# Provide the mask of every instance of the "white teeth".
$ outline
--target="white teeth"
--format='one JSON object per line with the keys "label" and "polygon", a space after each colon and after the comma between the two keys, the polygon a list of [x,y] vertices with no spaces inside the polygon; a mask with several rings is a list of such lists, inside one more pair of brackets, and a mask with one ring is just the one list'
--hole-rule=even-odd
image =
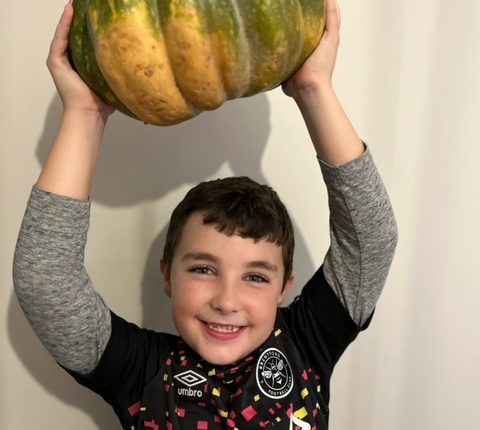
{"label": "white teeth", "polygon": [[237,326],[223,325],[218,325],[213,323],[209,323],[207,324],[209,328],[222,333],[235,333],[239,331],[240,329],[241,328]]}

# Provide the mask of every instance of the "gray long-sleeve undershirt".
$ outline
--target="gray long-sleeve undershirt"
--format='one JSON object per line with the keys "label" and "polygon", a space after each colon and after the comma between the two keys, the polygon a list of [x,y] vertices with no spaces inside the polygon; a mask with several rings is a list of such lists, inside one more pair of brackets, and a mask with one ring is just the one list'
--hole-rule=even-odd
{"label": "gray long-sleeve undershirt", "polygon": [[[105,350],[111,331],[110,311],[94,288],[84,266],[84,253],[89,223],[90,203],[42,191],[34,186],[29,200],[20,231],[14,258],[13,273],[15,291],[20,304],[38,337],[60,365],[84,375],[93,371]],[[392,259],[397,239],[396,225],[389,199],[368,149],[360,158],[340,167],[334,167],[320,162],[322,172],[329,193],[331,245],[324,261],[324,272],[327,280],[343,305],[357,324],[362,325],[371,314],[385,283]]]}

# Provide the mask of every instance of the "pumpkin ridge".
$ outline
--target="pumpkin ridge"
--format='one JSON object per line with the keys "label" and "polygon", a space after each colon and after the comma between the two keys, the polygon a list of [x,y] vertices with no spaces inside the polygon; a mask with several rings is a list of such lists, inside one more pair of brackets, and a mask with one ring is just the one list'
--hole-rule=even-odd
{"label": "pumpkin ridge", "polygon": [[[250,45],[248,41],[248,36],[245,27],[243,19],[242,10],[239,5],[237,0],[231,0],[232,4],[239,19],[239,24],[241,28],[242,40],[246,50],[246,54],[244,55],[246,63],[244,65],[244,72],[245,76],[250,77],[252,72],[252,68],[251,51]],[[248,91],[249,85],[247,81],[240,95],[243,98]]]}
{"label": "pumpkin ridge", "polygon": [[[164,124],[177,122],[184,118],[195,116],[198,111],[191,108],[186,102],[174,84],[173,75],[169,66],[166,62],[164,38],[157,23],[154,28],[144,22],[151,23],[153,8],[147,10],[146,1],[138,2],[138,7],[115,11],[110,25],[95,32],[94,47],[98,53],[97,58],[98,63],[108,83],[125,105],[139,117],[153,124]],[[101,26],[104,16],[100,16],[94,8],[89,15],[92,28],[96,30]]]}
{"label": "pumpkin ridge", "polygon": [[227,100],[243,96],[249,86],[250,56],[248,42],[239,8],[235,0],[210,0],[206,2],[206,13],[208,17],[210,38],[213,46],[217,64],[221,75]]}
{"label": "pumpkin ridge", "polygon": [[91,33],[88,22],[87,15],[89,4],[89,0],[75,0],[75,12],[71,31],[69,37],[69,50],[75,70],[93,91],[105,102],[116,109],[131,117],[138,119],[136,115],[127,108],[116,95],[105,79],[97,63],[95,54],[90,36]]}
{"label": "pumpkin ridge", "polygon": [[288,14],[285,13],[285,3],[292,0],[285,0],[281,2],[277,0],[259,0],[240,3],[246,25],[247,36],[250,46],[252,65],[250,86],[245,96],[252,95],[269,89],[279,84],[278,80],[288,56],[288,43],[285,29],[288,25],[287,18]]}
{"label": "pumpkin ridge", "polygon": [[197,108],[209,110],[219,107],[226,99],[225,92],[220,72],[215,60],[215,56],[208,31],[208,21],[202,8],[197,0],[168,0],[170,5],[170,13],[167,20],[161,18],[167,49],[178,87],[185,98]]}

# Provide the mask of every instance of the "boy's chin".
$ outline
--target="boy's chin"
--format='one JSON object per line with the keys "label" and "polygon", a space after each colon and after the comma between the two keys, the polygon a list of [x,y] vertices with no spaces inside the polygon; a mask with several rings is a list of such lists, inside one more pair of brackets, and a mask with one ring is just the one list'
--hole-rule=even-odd
{"label": "boy's chin", "polygon": [[249,355],[249,353],[239,354],[232,354],[231,352],[228,354],[220,354],[213,351],[209,351],[199,356],[203,357],[201,358],[210,364],[217,366],[226,366],[231,365],[237,362],[242,360],[244,358]]}
{"label": "boy's chin", "polygon": [[212,365],[219,366],[228,366],[240,362],[247,357],[253,353],[257,349],[252,345],[250,348],[245,346],[235,349],[235,345],[226,346],[218,347],[213,346],[202,348],[197,349],[193,348],[200,356],[203,360]]}

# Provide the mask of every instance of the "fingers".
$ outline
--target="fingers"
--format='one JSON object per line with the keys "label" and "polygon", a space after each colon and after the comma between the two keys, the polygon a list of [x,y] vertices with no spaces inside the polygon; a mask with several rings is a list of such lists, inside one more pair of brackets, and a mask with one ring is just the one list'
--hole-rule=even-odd
{"label": "fingers", "polygon": [[338,32],[340,27],[341,21],[341,15],[339,6],[336,0],[326,0],[326,25],[325,30],[328,32]]}
{"label": "fingers", "polygon": [[339,29],[341,26],[341,11],[338,2],[335,0],[336,9],[337,15],[337,23]]}
{"label": "fingers", "polygon": [[47,64],[49,64],[49,66],[58,59],[62,59],[65,55],[68,45],[68,38],[73,18],[73,11],[72,0],[70,0],[65,7],[59,22],[56,28],[54,36],[52,41],[50,47]]}

